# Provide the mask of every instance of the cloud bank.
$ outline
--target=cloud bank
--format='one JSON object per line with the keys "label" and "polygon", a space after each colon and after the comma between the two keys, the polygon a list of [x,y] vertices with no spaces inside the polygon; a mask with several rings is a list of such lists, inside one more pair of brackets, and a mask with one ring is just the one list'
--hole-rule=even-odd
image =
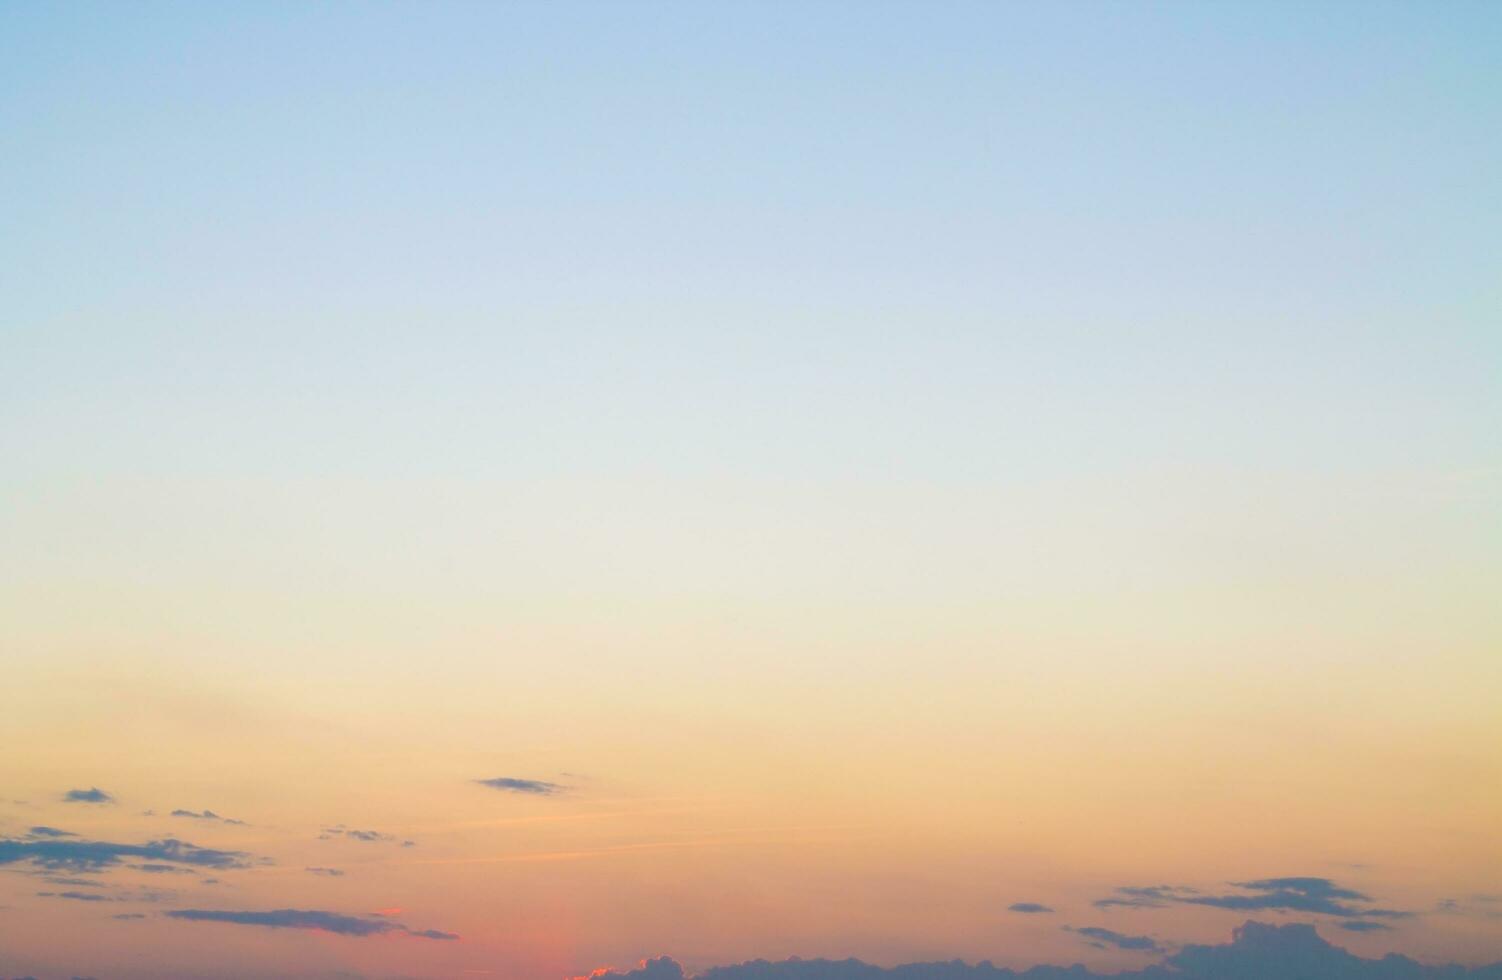
{"label": "cloud bank", "polygon": [[[959,961],[917,964],[883,968],[852,959],[840,961],[820,960],[753,961],[737,965],[714,967],[692,976],[697,980],[1096,980],[1103,977],[1113,980],[1502,980],[1502,963],[1469,969],[1461,966],[1429,966],[1395,954],[1376,960],[1359,957],[1326,942],[1310,924],[1294,924],[1278,926],[1249,921],[1234,931],[1231,943],[1212,945],[1186,945],[1157,964],[1138,970],[1116,973],[1097,973],[1080,966],[1038,966],[1020,972],[997,967],[986,961],[972,966]],[[677,962],[665,957],[648,961],[629,971],[600,970],[581,980],[689,980],[690,976]],[[1109,930],[1078,930],[1082,936]]]}

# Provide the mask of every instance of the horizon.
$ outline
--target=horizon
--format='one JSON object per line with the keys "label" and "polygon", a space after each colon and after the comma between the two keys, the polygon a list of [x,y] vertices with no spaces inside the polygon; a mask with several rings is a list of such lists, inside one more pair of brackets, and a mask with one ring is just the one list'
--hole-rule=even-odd
{"label": "horizon", "polygon": [[1352,957],[1489,968],[1502,950],[1502,5],[1494,2],[899,2],[77,2],[8,1],[0,15],[0,977],[113,980],[574,979],[666,956],[685,976],[761,959],[1081,966],[1095,976],[1142,971],[1203,947],[1223,971],[1256,970],[1231,934],[1248,922],[1312,925]]}

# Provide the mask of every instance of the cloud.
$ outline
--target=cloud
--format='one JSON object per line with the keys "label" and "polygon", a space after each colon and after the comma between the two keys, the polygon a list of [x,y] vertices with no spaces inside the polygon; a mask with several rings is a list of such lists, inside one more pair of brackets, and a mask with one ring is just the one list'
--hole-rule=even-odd
{"label": "cloud", "polygon": [[190,868],[183,868],[168,864],[152,863],[145,863],[131,866],[133,869],[152,874],[196,874],[197,872]]}
{"label": "cloud", "polygon": [[497,777],[493,778],[476,780],[476,783],[495,789],[508,792],[536,795],[555,795],[564,791],[566,787],[554,783],[538,780],[507,777]]}
{"label": "cloud", "polygon": [[306,867],[305,871],[311,874],[323,876],[336,877],[344,876],[345,872],[339,869],[323,867]]}
{"label": "cloud", "polygon": [[[350,829],[341,824],[333,827],[324,828],[318,839],[330,839],[341,836],[354,840],[364,842],[390,842],[398,839],[393,835],[372,830]],[[414,842],[404,841],[402,846],[411,846]]]}
{"label": "cloud", "polygon": [[456,934],[433,929],[423,930],[418,930],[406,929],[407,934],[415,937],[436,940],[458,940],[460,937]]}
{"label": "cloud", "polygon": [[400,934],[432,940],[458,940],[458,935],[437,930],[415,930],[388,919],[350,916],[322,910],[281,909],[263,912],[247,911],[223,911],[192,909],[166,911],[168,917],[185,920],[256,926],[275,929],[280,928],[310,930],[354,937],[364,937],[387,934]]}
{"label": "cloud", "polygon": [[1038,903],[1030,902],[1018,902],[1009,906],[1007,910],[1017,913],[1030,914],[1051,913],[1055,911],[1052,908]]}
{"label": "cloud", "polygon": [[[680,965],[669,957],[660,957],[654,959],[641,961],[636,969],[623,973],[606,968],[593,971],[586,977],[577,977],[572,980],[599,980],[603,978],[629,978],[629,980],[682,980],[686,975]],[[740,967],[717,968],[717,970],[737,970],[753,966],[764,966],[774,970],[785,964],[774,964],[759,961],[755,964],[744,964]],[[830,961],[808,961],[812,963],[827,963]],[[770,977],[777,975],[769,972],[763,975]],[[859,961],[844,961],[848,963],[856,963]],[[831,964],[837,967],[844,964]],[[835,978],[832,972],[828,977]]]}
{"label": "cloud", "polygon": [[1339,923],[1339,927],[1346,931],[1357,932],[1390,931],[1392,927],[1379,922],[1367,920],[1352,920]]}
{"label": "cloud", "polygon": [[103,883],[82,878],[47,875],[42,875],[41,880],[53,884],[75,887],[102,888],[108,887]]}
{"label": "cloud", "polygon": [[1113,896],[1092,903],[1099,908],[1118,906],[1148,908],[1163,907],[1173,903],[1205,906],[1237,911],[1283,910],[1325,915],[1343,918],[1404,918],[1412,916],[1410,912],[1368,906],[1373,900],[1367,895],[1338,885],[1329,879],[1314,877],[1282,877],[1229,883],[1245,892],[1219,895],[1204,894],[1195,889],[1168,885],[1119,888]]}
{"label": "cloud", "polygon": [[56,838],[77,837],[77,834],[48,826],[32,826],[28,832],[28,836],[38,838]]}
{"label": "cloud", "polygon": [[35,894],[41,897],[53,897],[78,901],[93,902],[108,902],[115,901],[115,899],[95,893],[88,893],[72,891],[58,892],[40,891]]}
{"label": "cloud", "polygon": [[1121,887],[1117,889],[1113,896],[1095,901],[1093,905],[1098,908],[1123,907],[1162,908],[1170,903],[1198,894],[1196,889],[1177,886],[1159,885],[1155,886]]}
{"label": "cloud", "polygon": [[1498,909],[1499,896],[1487,894],[1474,894],[1464,901],[1448,898],[1437,901],[1435,911],[1446,914],[1480,917],[1490,919],[1502,919],[1502,909]]}
{"label": "cloud", "polygon": [[112,918],[120,920],[134,920],[143,919],[147,917],[144,913],[120,913],[112,916]]}
{"label": "cloud", "polygon": [[116,800],[112,795],[94,787],[86,790],[74,789],[68,791],[63,798],[63,802],[76,803],[112,803]]}
{"label": "cloud", "polygon": [[[696,980],[1271,980],[1495,980],[1502,975],[1502,963],[1471,969],[1459,966],[1427,966],[1395,954],[1377,960],[1358,957],[1323,940],[1312,926],[1303,924],[1276,926],[1250,921],[1234,931],[1232,942],[1214,945],[1188,945],[1145,968],[1117,973],[1098,973],[1077,965],[1069,967],[1039,966],[1020,973],[984,962],[970,966],[958,961],[916,964],[883,968],[852,959],[842,961],[820,960],[753,961],[737,965],[714,967],[693,975]],[[690,976],[677,962],[665,957],[642,962],[637,968],[624,971],[604,969],[574,980],[683,980]],[[1093,942],[1109,942],[1110,930],[1081,929],[1076,932]],[[1125,937],[1129,941],[1148,937]]]}
{"label": "cloud", "polygon": [[118,865],[122,858],[138,858],[148,861],[224,869],[249,867],[249,855],[243,852],[203,848],[176,839],[168,838],[137,845],[81,840],[34,840],[0,839],[0,865],[22,862],[29,862],[43,869],[57,871],[97,871]]}
{"label": "cloud", "polygon": [[244,821],[221,816],[211,810],[205,809],[199,812],[183,809],[174,809],[170,815],[176,817],[208,821],[216,821],[231,825],[244,825]]}
{"label": "cloud", "polygon": [[1108,944],[1122,950],[1148,952],[1160,952],[1162,949],[1155,940],[1147,936],[1131,936],[1100,927],[1083,927],[1077,928],[1065,926],[1065,929],[1087,938],[1090,944],[1104,949]]}

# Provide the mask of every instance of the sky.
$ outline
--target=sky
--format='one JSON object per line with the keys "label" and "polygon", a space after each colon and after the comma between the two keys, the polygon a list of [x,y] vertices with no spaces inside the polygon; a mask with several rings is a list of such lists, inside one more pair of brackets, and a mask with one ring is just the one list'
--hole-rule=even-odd
{"label": "sky", "polygon": [[644,962],[669,980],[748,960],[991,961],[999,969],[1079,962],[1096,972],[1136,971],[1276,941],[1383,955],[1476,966],[1502,960],[1502,686],[1502,7],[1486,2],[1162,3],[6,3],[0,22],[0,974],[68,978],[576,977]]}

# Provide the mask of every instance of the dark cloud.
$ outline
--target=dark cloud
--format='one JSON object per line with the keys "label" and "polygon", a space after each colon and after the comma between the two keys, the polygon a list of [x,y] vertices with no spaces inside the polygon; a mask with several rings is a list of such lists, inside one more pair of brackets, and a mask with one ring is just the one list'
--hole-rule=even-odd
{"label": "dark cloud", "polygon": [[388,919],[350,916],[322,910],[281,909],[263,912],[247,911],[223,911],[192,909],[171,910],[164,914],[176,919],[278,928],[311,930],[355,937],[364,937],[387,934],[400,934],[432,940],[458,940],[457,934],[433,930],[414,930]]}
{"label": "dark cloud", "polygon": [[478,784],[502,791],[535,795],[554,795],[562,792],[566,788],[558,784],[539,780],[506,777],[493,778],[476,780]]}
{"label": "dark cloud", "polygon": [[63,802],[78,803],[115,803],[114,797],[96,787],[92,787],[86,790],[74,789],[68,791],[63,798]]}
{"label": "dark cloud", "polygon": [[77,834],[48,826],[32,826],[28,832],[28,836],[36,838],[62,838],[77,837]]}
{"label": "dark cloud", "polygon": [[1043,904],[1031,902],[1018,902],[1009,906],[1007,910],[1018,913],[1029,914],[1051,913],[1055,910]]}
{"label": "dark cloud", "polygon": [[183,809],[174,809],[170,815],[174,817],[187,818],[198,820],[220,822],[231,825],[243,825],[245,821],[224,817],[211,810],[194,811]]}
{"label": "dark cloud", "polygon": [[311,874],[323,876],[335,877],[344,876],[345,872],[339,869],[323,867],[306,867],[305,871]]}
{"label": "dark cloud", "polygon": [[1099,948],[1105,948],[1109,945],[1122,950],[1146,952],[1161,952],[1162,948],[1153,938],[1146,936],[1131,936],[1100,927],[1083,927],[1075,928],[1066,926],[1065,929],[1083,937]]}
{"label": "dark cloud", "polygon": [[1156,908],[1176,903],[1195,905],[1238,911],[1280,910],[1326,915],[1342,918],[1407,918],[1413,913],[1370,906],[1371,897],[1338,885],[1329,879],[1314,877],[1282,877],[1229,883],[1244,892],[1218,895],[1203,894],[1195,889],[1168,885],[1119,888],[1113,896],[1092,903],[1098,908],[1123,907]]}
{"label": "dark cloud", "polygon": [[148,861],[224,869],[248,867],[250,856],[242,852],[203,848],[175,839],[170,838],[137,845],[81,840],[34,840],[0,839],[0,865],[22,862],[29,862],[40,868],[55,871],[97,871],[118,865],[123,858],[138,858]]}
{"label": "dark cloud", "polygon": [[112,916],[112,918],[120,920],[135,920],[147,918],[146,917],[145,913],[120,913]]}
{"label": "dark cloud", "polygon": [[1392,927],[1382,923],[1363,919],[1344,921],[1338,924],[1340,928],[1347,931],[1356,932],[1390,931]]}
{"label": "dark cloud", "polygon": [[[815,960],[757,961],[711,968],[693,975],[696,980],[1499,980],[1502,976],[1502,963],[1471,969],[1459,966],[1427,966],[1395,954],[1377,960],[1358,957],[1323,940],[1311,925],[1299,924],[1276,926],[1249,921],[1235,931],[1232,942],[1215,945],[1187,945],[1153,965],[1122,973],[1097,973],[1080,966],[1038,966],[1019,973],[984,962],[973,966],[956,961],[881,968],[855,960]],[[594,980],[684,980],[690,975],[674,960],[660,957],[627,971],[598,970]],[[1102,942],[1105,930],[1093,933],[1077,930],[1087,941]]]}

